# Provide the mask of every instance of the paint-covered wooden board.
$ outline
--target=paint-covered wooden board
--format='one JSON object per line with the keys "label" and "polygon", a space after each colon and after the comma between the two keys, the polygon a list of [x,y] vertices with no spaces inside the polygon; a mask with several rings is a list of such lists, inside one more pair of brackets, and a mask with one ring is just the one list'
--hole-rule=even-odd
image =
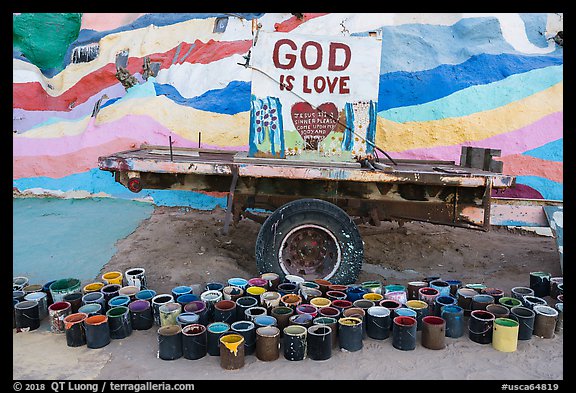
{"label": "paint-covered wooden board", "polygon": [[280,160],[271,158],[253,157],[248,156],[247,152],[238,152],[234,157],[234,162],[243,163],[249,163],[259,165],[272,165],[303,166],[326,167],[351,168],[360,168],[361,164],[358,162],[342,162],[320,161],[307,161],[291,159],[286,159]]}
{"label": "paint-covered wooden board", "polygon": [[[199,152],[195,151],[174,151],[173,150],[172,155],[184,156],[193,157],[198,157],[200,156]],[[152,154],[165,155],[169,155],[172,153],[168,150],[153,149],[155,150],[151,150],[147,153]]]}
{"label": "paint-covered wooden board", "polygon": [[560,266],[563,273],[563,206],[545,206],[544,211],[549,224],[556,241],[560,257]]}

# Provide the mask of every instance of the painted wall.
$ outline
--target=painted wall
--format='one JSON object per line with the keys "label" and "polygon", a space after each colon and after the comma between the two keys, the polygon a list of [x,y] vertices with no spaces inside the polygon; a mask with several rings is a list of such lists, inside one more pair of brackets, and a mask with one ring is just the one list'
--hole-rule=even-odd
{"label": "painted wall", "polygon": [[[170,135],[176,146],[197,147],[199,131],[205,148],[249,150],[251,70],[238,65],[252,46],[252,18],[257,18],[264,31],[292,32],[310,35],[365,36],[371,31],[381,31],[382,43],[375,142],[393,157],[451,160],[458,162],[462,145],[500,149],[505,173],[517,176],[518,187],[499,195],[563,200],[563,48],[552,39],[563,27],[563,14],[304,14],[302,21],[289,14],[13,14],[13,186],[21,192],[107,196],[145,199],[160,205],[183,205],[204,209],[225,206],[225,196],[177,191],[145,190],[135,195],[114,181],[112,174],[96,169],[98,156],[137,147],[142,143],[167,145]],[[115,76],[118,53],[127,53],[127,69],[140,83],[126,90]],[[143,66],[145,56],[160,67],[156,77],[145,78]],[[220,32],[213,32],[217,18],[229,18],[220,22]],[[99,112],[91,116],[99,102]]]}

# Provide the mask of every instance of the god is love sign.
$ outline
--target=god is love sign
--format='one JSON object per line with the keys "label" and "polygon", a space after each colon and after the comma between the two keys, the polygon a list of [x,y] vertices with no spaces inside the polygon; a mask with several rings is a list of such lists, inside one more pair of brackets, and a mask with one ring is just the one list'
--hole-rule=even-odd
{"label": "god is love sign", "polygon": [[351,161],[354,156],[372,153],[376,129],[376,121],[381,51],[381,40],[368,36],[322,36],[260,31],[251,51],[252,82],[250,118],[249,157],[268,157],[310,160]]}

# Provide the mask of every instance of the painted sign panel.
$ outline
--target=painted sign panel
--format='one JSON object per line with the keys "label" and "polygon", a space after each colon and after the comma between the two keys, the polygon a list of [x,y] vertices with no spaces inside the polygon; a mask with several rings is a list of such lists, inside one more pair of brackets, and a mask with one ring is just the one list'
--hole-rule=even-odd
{"label": "painted sign panel", "polygon": [[252,82],[250,118],[249,157],[268,157],[310,160],[350,161],[357,155],[372,153],[375,141],[381,48],[381,41],[374,37],[358,37],[302,35],[260,31],[251,52]]}

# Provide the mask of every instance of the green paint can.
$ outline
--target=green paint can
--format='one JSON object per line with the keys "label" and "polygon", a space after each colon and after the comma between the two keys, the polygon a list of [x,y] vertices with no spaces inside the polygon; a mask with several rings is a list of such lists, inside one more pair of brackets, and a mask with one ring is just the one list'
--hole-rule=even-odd
{"label": "green paint can", "polygon": [[65,279],[60,279],[51,284],[49,289],[52,296],[53,302],[59,302],[64,301],[64,298],[67,294],[76,293],[76,292],[81,293],[81,280],[74,278],[67,278]]}

